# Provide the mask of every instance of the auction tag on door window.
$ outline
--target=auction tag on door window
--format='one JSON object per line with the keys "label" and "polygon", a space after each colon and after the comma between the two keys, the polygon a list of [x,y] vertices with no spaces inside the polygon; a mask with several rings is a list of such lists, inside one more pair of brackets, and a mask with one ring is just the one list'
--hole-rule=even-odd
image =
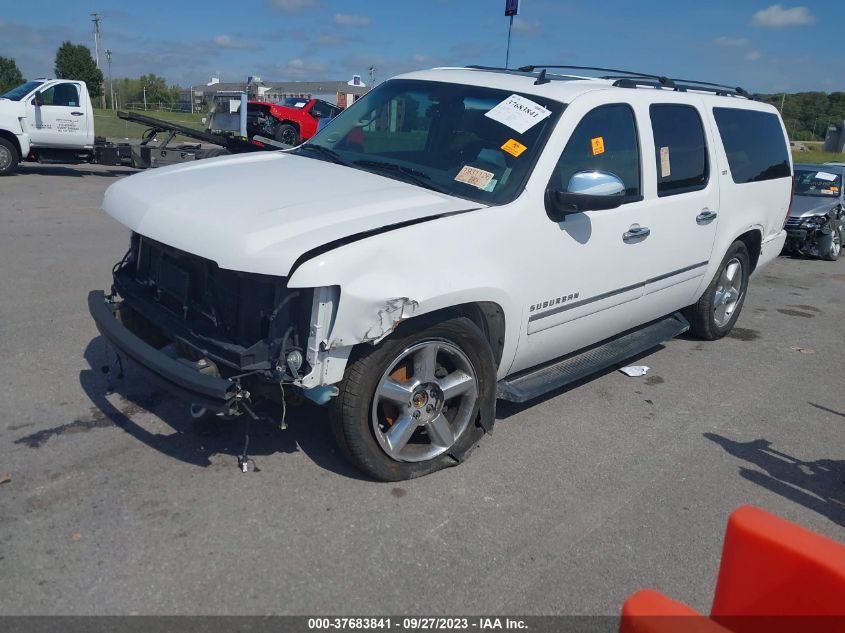
{"label": "auction tag on door window", "polygon": [[664,178],[670,176],[671,174],[669,147],[665,146],[660,148],[660,157],[661,177]]}
{"label": "auction tag on door window", "polygon": [[550,115],[551,111],[536,103],[522,96],[513,94],[484,114],[486,116],[509,127],[522,135],[529,129]]}
{"label": "auction tag on door window", "polygon": [[837,176],[834,174],[827,172],[821,171],[817,172],[815,178],[819,180],[832,181],[836,180]]}
{"label": "auction tag on door window", "polygon": [[485,189],[493,179],[494,173],[466,165],[459,171],[453,180],[474,186],[480,189]]}
{"label": "auction tag on door window", "polygon": [[527,148],[527,147],[518,141],[514,139],[510,139],[501,146],[502,150],[516,157],[520,156]]}
{"label": "auction tag on door window", "polygon": [[603,137],[599,136],[591,139],[592,154],[595,155],[603,154],[605,152],[604,141]]}

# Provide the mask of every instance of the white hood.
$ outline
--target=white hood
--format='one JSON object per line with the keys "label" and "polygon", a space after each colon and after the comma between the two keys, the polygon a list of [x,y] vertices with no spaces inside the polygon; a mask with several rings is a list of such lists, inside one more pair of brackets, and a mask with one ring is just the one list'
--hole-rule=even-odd
{"label": "white hood", "polygon": [[105,194],[103,209],[133,231],[179,249],[215,261],[221,268],[282,276],[287,275],[295,261],[309,250],[345,237],[412,220],[485,206],[349,167],[282,152],[256,152],[149,170],[124,179],[109,187]]}

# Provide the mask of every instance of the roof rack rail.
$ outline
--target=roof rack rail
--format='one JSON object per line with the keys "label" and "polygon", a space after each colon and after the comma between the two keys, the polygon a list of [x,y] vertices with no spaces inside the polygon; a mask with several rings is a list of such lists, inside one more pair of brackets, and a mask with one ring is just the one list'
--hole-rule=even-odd
{"label": "roof rack rail", "polygon": [[520,72],[532,72],[537,69],[558,69],[581,70],[588,70],[622,74],[626,76],[656,80],[659,84],[668,88],[674,87],[673,80],[665,76],[656,75],[631,71],[600,67],[565,65],[542,65],[528,65],[517,68]]}
{"label": "roof rack rail", "polygon": [[513,69],[498,67],[474,65],[466,66],[470,69],[485,70],[491,70],[513,74],[524,73],[532,73],[536,70],[540,70],[534,85],[544,84],[550,82],[545,73],[547,69],[586,70],[610,73],[597,78],[616,81],[612,84],[617,87],[634,88],[641,86],[675,90],[679,92],[694,91],[711,92],[719,96],[743,97],[750,100],[754,99],[753,95],[741,87],[737,87],[689,79],[676,79],[665,76],[610,68],[586,66],[533,64],[523,66]]}

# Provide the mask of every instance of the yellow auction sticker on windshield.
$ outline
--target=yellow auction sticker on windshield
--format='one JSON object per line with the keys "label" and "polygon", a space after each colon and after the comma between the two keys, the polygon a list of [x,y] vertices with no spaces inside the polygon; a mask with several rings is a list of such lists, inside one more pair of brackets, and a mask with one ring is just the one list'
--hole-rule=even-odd
{"label": "yellow auction sticker on windshield", "polygon": [[458,173],[453,180],[474,186],[480,189],[485,189],[490,183],[494,176],[494,173],[477,168],[465,165]]}
{"label": "yellow auction sticker on windshield", "polygon": [[595,155],[603,154],[605,152],[604,139],[600,136],[591,139],[592,154]]}
{"label": "yellow auction sticker on windshield", "polygon": [[528,148],[518,141],[514,139],[510,139],[501,146],[502,150],[510,154],[515,157],[519,156]]}

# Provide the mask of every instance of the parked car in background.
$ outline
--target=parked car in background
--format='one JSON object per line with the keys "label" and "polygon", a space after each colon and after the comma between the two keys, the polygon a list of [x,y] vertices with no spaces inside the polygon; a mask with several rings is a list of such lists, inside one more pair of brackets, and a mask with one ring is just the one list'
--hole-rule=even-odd
{"label": "parked car in background", "polygon": [[795,164],[794,169],[794,196],[786,224],[787,238],[784,249],[787,253],[820,257],[829,261],[837,260],[841,253],[843,237],[845,237],[845,191],[842,186],[845,179],[845,166],[830,164]]}
{"label": "parked car in background", "polygon": [[106,190],[103,209],[132,231],[128,252],[114,268],[111,292],[91,291],[88,308],[105,338],[170,391],[203,409],[250,414],[262,399],[277,418],[291,389],[330,409],[334,433],[341,450],[360,469],[378,480],[406,480],[461,462],[494,422],[496,398],[521,403],[635,356],[686,330],[704,340],[727,336],[739,317],[752,275],[782,252],[792,184],[792,166],[786,132],[777,110],[737,89],[631,73],[595,79],[555,74],[531,67],[521,70],[471,68],[418,71],[385,82],[363,96],[312,140],[292,150],[215,160],[124,178]]}
{"label": "parked car in background", "polygon": [[247,128],[249,139],[256,135],[267,137],[288,145],[294,146],[312,137],[330,120],[340,113],[341,109],[323,100],[310,98],[287,98],[281,104],[249,100],[247,110]]}

